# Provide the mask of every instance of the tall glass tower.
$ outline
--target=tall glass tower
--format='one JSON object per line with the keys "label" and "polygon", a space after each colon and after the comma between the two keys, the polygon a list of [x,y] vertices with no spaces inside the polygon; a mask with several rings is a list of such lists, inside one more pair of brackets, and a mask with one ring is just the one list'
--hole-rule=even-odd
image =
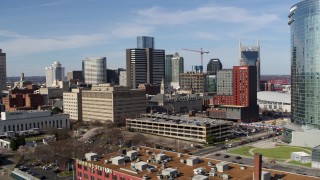
{"label": "tall glass tower", "polygon": [[308,125],[309,127],[320,128],[320,69],[320,25],[319,27],[320,19],[320,0],[305,0],[292,6],[290,9],[288,17],[288,25],[290,26],[291,32],[290,38],[291,40],[291,84],[292,88],[291,101],[291,109],[292,117],[291,121],[300,125]]}
{"label": "tall glass tower", "polygon": [[155,48],[154,45],[154,37],[142,36],[138,36],[137,39],[137,47],[138,49],[151,48]]}

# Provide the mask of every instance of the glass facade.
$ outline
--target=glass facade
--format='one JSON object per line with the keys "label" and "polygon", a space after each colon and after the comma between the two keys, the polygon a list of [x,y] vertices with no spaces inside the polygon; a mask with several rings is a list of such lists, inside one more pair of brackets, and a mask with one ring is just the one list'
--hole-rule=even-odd
{"label": "glass facade", "polygon": [[100,57],[102,58],[85,58],[82,63],[83,74],[85,83],[87,84],[98,85],[96,84],[106,83],[107,76],[106,71],[106,58],[104,57]]}
{"label": "glass facade", "polygon": [[292,93],[291,97],[292,113],[292,122],[301,125],[308,125],[309,127],[320,128],[320,78],[319,80],[320,72],[320,31],[319,27],[320,21],[320,0],[306,0],[291,6],[288,17],[288,21],[291,31],[291,83]]}
{"label": "glass facade", "polygon": [[154,37],[142,36],[138,36],[137,39],[137,48],[141,49],[148,48],[155,48],[154,45]]}

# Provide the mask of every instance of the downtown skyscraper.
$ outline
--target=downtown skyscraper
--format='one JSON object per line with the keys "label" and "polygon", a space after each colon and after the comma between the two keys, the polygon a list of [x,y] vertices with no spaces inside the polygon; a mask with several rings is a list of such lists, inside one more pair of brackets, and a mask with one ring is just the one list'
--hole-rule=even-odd
{"label": "downtown skyscraper", "polygon": [[320,35],[318,28],[320,20],[320,0],[306,0],[291,6],[288,17],[288,24],[290,27],[291,33],[290,37],[291,41],[291,86],[292,90],[291,97],[291,115],[292,113],[291,121],[299,125],[306,125],[310,127],[320,128],[320,61],[320,53],[319,49],[320,43],[319,39]]}
{"label": "downtown skyscraper", "polygon": [[64,81],[65,77],[65,69],[61,64],[59,61],[55,61],[52,65],[51,67],[47,67],[45,68],[46,74],[46,87],[57,87],[58,85],[58,81]]}
{"label": "downtown skyscraper", "polygon": [[141,49],[148,48],[155,48],[154,43],[154,37],[144,36],[138,36],[137,39],[137,48]]}
{"label": "downtown skyscraper", "polygon": [[174,55],[170,54],[166,55],[165,60],[165,81],[166,85],[169,85],[171,83],[177,83],[179,86],[180,77],[180,73],[184,73],[184,58],[182,57],[180,57],[178,52],[177,52],[173,54]]}
{"label": "downtown skyscraper", "polygon": [[127,85],[132,88],[137,88],[139,84],[147,83],[152,84],[158,84],[160,85],[163,78],[164,78],[165,54],[165,50],[162,50],[150,48],[141,49],[135,48],[133,49],[126,49],[126,58],[127,80]]}
{"label": "downtown skyscraper", "polygon": [[260,91],[260,48],[259,41],[257,41],[257,45],[249,46],[245,46],[240,43],[242,42],[239,42],[239,54],[240,58],[239,63],[240,66],[255,66],[257,70],[256,69],[257,77],[257,91]]}
{"label": "downtown skyscraper", "polygon": [[6,53],[4,53],[3,54],[2,49],[0,49],[0,95],[2,94],[2,90],[6,90],[6,77],[7,79],[6,74]]}

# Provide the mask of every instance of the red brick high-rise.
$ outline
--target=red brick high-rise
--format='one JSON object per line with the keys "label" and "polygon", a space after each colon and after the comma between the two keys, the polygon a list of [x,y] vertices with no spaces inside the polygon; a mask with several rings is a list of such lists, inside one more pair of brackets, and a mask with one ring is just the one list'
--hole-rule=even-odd
{"label": "red brick high-rise", "polygon": [[218,71],[217,78],[217,94],[213,98],[214,104],[214,108],[208,109],[208,116],[215,118],[226,119],[244,122],[253,122],[258,121],[258,116],[257,95],[257,79],[256,72],[257,70],[255,66],[234,66],[233,69]]}

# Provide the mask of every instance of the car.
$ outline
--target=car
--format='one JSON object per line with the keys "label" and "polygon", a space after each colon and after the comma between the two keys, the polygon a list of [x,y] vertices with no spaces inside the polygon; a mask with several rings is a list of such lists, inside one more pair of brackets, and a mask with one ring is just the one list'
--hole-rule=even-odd
{"label": "car", "polygon": [[215,156],[220,156],[221,154],[220,153],[216,153]]}
{"label": "car", "polygon": [[41,176],[40,179],[41,180],[47,179],[47,177],[45,176]]}
{"label": "car", "polygon": [[224,158],[229,158],[231,156],[228,155],[224,155]]}
{"label": "car", "polygon": [[242,158],[240,156],[236,156],[235,159],[238,160]]}

